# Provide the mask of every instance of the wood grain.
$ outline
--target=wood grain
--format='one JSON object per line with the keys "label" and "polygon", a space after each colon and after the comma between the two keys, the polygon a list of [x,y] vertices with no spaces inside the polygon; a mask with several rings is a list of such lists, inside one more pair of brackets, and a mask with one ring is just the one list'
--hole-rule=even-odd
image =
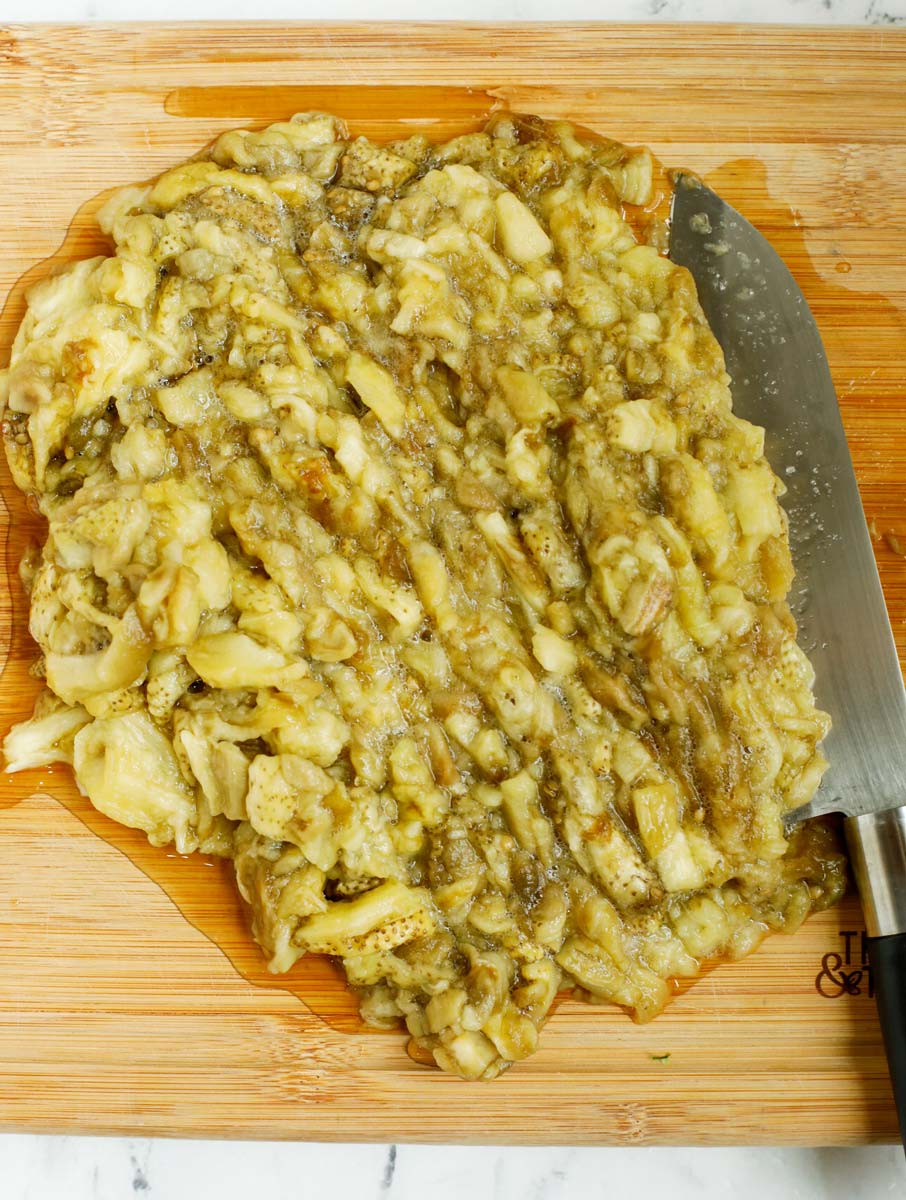
{"label": "wood grain", "polygon": [[[23,1129],[294,1138],[551,1143],[848,1143],[892,1139],[896,1126],[860,939],[861,917],[855,900],[813,919],[794,937],[772,937],[752,959],[712,970],[649,1026],[635,1026],[620,1011],[562,1002],[544,1033],[541,1052],[491,1085],[468,1085],[409,1061],[401,1034],[363,1031],[334,968],[323,959],[304,960],[288,980],[267,977],[222,868],[155,850],[92,811],[60,770],[0,782],[0,1126]],[[906,564],[882,536],[906,534],[906,36],[889,30],[643,26],[180,26],[0,27],[0,298],[0,362],[22,315],[24,286],[56,262],[104,249],[90,221],[100,193],[114,185],[148,177],[235,124],[261,124],[306,108],[329,107],[374,137],[419,127],[439,137],[473,128],[500,105],[568,118],[624,141],[649,143],[667,164],[695,169],[764,230],[788,261],[812,306],[826,341],[901,655],[906,657]],[[35,689],[15,564],[38,525],[5,479],[8,587],[0,588],[0,633],[10,653],[0,684],[0,727],[26,715]]]}

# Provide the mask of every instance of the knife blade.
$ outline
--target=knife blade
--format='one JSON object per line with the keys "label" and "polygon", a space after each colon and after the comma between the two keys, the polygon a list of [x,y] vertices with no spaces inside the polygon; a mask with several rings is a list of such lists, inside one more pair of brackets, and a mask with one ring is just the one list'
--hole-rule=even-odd
{"label": "knife blade", "polygon": [[670,258],[693,274],[702,308],[724,352],[736,413],[765,428],[765,454],[788,490],[781,500],[788,514],[790,542],[796,577],[790,603],[798,624],[798,641],[816,669],[816,700],[831,716],[834,726],[822,745],[830,764],[814,800],[787,816],[787,824],[833,811],[843,811],[850,856],[865,915],[869,954],[903,1141],[906,1146],[906,716],[906,692],[833,384],[818,328],[801,291],[782,259],[748,221],[693,176],[680,175],[675,184],[670,223]]}
{"label": "knife blade", "polygon": [[781,502],[788,513],[790,544],[797,575],[790,602],[799,628],[798,641],[814,665],[816,702],[831,715],[833,727],[822,748],[831,764],[813,801],[790,815],[790,821],[834,811],[855,815],[902,804],[906,797],[906,692],[835,393],[820,335],[804,296],[784,263],[762,235],[716,194],[689,176],[680,176],[674,194],[670,239],[670,259],[691,270],[708,321],[723,349],[731,380],[734,412],[765,428],[765,454],[788,489]]}

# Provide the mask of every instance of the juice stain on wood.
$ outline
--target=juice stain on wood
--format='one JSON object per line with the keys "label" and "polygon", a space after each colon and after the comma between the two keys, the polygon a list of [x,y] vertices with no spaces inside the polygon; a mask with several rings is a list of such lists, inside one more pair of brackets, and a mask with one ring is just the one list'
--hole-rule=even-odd
{"label": "juice stain on wood", "polygon": [[336,115],[354,127],[355,133],[379,141],[396,140],[422,132],[434,142],[481,130],[493,112],[501,108],[500,102],[480,88],[437,86],[373,85],[365,87],[356,85],[193,86],[175,89],[165,97],[164,108],[168,115],[194,119],[222,121],[224,130],[239,121],[262,125],[288,120],[293,113],[321,111]]}

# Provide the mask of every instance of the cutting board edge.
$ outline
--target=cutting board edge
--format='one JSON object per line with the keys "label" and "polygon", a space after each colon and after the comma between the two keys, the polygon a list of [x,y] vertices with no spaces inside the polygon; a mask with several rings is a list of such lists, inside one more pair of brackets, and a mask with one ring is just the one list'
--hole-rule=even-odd
{"label": "cutting board edge", "polygon": [[[592,35],[630,45],[643,39],[667,44],[672,37],[689,39],[688,24],[604,23],[534,23],[431,22],[408,27],[397,24],[293,22],[190,23],[183,25],[145,22],[134,24],[112,22],[89,26],[57,23],[30,25],[15,23],[0,25],[0,68],[4,65],[3,33],[22,34],[23,43],[38,47],[42,33],[51,34],[58,47],[69,32],[78,31],[80,37],[102,41],[108,34],[140,41],[142,35],[178,29],[198,34],[215,31],[225,42],[240,42],[258,30],[272,40],[275,33],[299,33],[299,45],[314,46],[318,32],[331,32],[359,39],[351,53],[363,50],[367,38],[404,36],[407,42],[417,41],[427,33],[432,44],[448,32],[473,39],[497,28],[507,39],[509,71],[513,72],[513,62],[537,33],[556,32],[576,37]],[[300,1141],[299,1130],[289,1117],[263,1130],[264,1118],[253,1124],[224,1121],[187,1120],[142,1113],[138,1111],[59,1124],[49,1119],[7,1122],[0,1108],[0,1128],[14,1130],[196,1137],[221,1136]],[[687,1136],[689,1112],[661,1112],[641,1138],[628,1129],[605,1135],[584,1125],[561,1135],[546,1137],[547,1125],[530,1130],[507,1129],[505,1119],[498,1122],[491,1137],[470,1134],[465,1121],[457,1120],[454,1126],[470,1144],[499,1144],[502,1135],[510,1144],[587,1145],[649,1144],[666,1145],[739,1145],[738,1135],[701,1138]],[[894,1140],[873,1136],[869,1118],[877,1109],[870,1104],[860,1111],[861,1125],[843,1127],[820,1106],[801,1109],[823,1132],[790,1138],[782,1125],[758,1128],[759,1112],[749,1110],[744,1118],[736,1115],[734,1130],[745,1124],[747,1144],[812,1146],[834,1144],[891,1144]],[[430,1143],[439,1140],[437,1133],[412,1133],[412,1112],[406,1135],[391,1120],[362,1132],[362,1111],[330,1103],[319,1106],[326,1115],[308,1123],[304,1140],[345,1141],[349,1140]],[[899,51],[906,49],[906,30],[867,30],[863,27],[830,26],[808,30],[809,42],[849,53],[852,34],[858,33],[857,43],[875,50],[895,45]],[[786,25],[708,24],[694,25],[695,35],[718,34],[722,42],[756,40],[763,44],[795,37],[802,27]],[[659,1133],[660,1123],[671,1117],[678,1127],[670,1134]],[[493,1083],[476,1096],[493,1107]],[[877,1090],[880,1076],[865,1075],[862,1080]],[[475,42],[466,57],[475,58]]]}

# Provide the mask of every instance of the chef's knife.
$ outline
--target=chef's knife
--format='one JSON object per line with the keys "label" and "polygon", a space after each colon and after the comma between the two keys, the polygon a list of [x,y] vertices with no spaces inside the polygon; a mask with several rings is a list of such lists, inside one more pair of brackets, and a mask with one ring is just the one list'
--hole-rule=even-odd
{"label": "chef's knife", "polygon": [[802,293],[783,261],[752,225],[694,177],[680,175],[676,182],[671,211],[670,258],[693,273],[703,311],[723,349],[732,384],[734,412],[766,428],[765,456],[788,489],[783,501],[790,518],[790,542],[797,575],[791,602],[799,627],[799,641],[816,669],[816,700],[832,717],[833,727],[823,746],[830,766],[813,801],[788,815],[788,824],[830,812],[843,812],[853,871],[864,909],[869,957],[903,1140],[906,1144],[906,693],[831,376],[818,329]]}

